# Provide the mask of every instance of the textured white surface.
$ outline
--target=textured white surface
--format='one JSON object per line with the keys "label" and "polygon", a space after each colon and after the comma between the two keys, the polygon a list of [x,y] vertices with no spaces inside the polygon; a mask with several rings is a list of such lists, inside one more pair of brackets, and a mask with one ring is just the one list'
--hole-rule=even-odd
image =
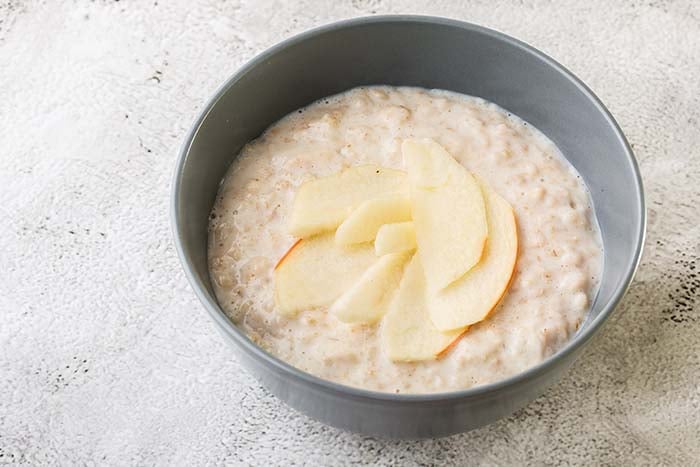
{"label": "textured white surface", "polygon": [[[113,1],[40,2],[0,1],[0,433],[0,463],[103,464],[378,464],[664,464],[689,465],[700,460],[700,282],[698,276],[700,193],[700,3],[691,0],[614,2],[472,1],[458,7],[445,0],[354,0],[331,7],[331,2]],[[168,216],[170,179],[178,145],[203,102],[240,64],[268,46],[296,32],[337,19],[372,13],[421,13],[448,16],[486,25],[523,39],[561,61],[592,87],[614,113],[635,149],[645,178],[650,214],[648,245],[636,284],[605,329],[560,384],[512,417],[468,434],[419,442],[389,442],[337,431],[299,415],[265,392],[240,366],[205,315],[182,275],[171,241]]]}

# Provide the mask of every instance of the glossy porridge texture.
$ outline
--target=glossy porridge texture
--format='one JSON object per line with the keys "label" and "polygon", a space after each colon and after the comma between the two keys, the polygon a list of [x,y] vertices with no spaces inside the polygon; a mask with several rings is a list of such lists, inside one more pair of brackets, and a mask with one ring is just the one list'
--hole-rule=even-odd
{"label": "glossy porridge texture", "polygon": [[[602,264],[602,250],[586,187],[552,142],[521,120],[484,100],[453,93],[412,88],[371,87],[360,88],[320,101],[282,119],[244,148],[223,180],[210,220],[209,265],[218,300],[233,321],[258,345],[292,365],[323,378],[348,385],[387,392],[424,393],[457,390],[502,379],[536,364],[562,346],[577,330],[596,291]],[[287,219],[297,187],[308,178],[328,175],[350,166],[370,163],[402,169],[401,145],[404,138],[432,138],[445,147],[463,165],[489,182],[514,208],[519,229],[520,247],[516,271],[508,291],[490,318],[472,328],[446,355],[434,361],[414,363],[392,363],[382,352],[378,326],[346,325],[322,309],[308,310],[289,320],[275,311],[272,271],[277,261],[295,240],[287,232]]]}

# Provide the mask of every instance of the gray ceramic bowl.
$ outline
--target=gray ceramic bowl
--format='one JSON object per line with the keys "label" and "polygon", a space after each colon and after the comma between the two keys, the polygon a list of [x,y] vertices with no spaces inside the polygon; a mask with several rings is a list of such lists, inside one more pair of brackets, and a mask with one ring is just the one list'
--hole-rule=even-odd
{"label": "gray ceramic bowl", "polygon": [[[226,340],[231,343],[239,360],[268,390],[293,407],[332,426],[372,435],[407,438],[436,437],[469,430],[504,417],[543,393],[568,368],[615,308],[630,284],[641,255],[645,229],[645,211],[641,179],[635,159],[619,127],[604,106],[586,86],[555,61],[518,40],[478,26],[440,18],[405,16],[363,18],[332,24],[296,36],[259,55],[232,76],[204,108],[185,141],[176,167],[172,204],[176,246],[189,281]],[[367,84],[407,85],[451,90],[488,99],[528,121],[552,139],[585,180],[591,192],[604,243],[605,263],[600,290],[584,323],[571,341],[561,350],[537,366],[505,380],[457,392],[423,395],[398,395],[356,389],[325,381],[296,369],[255,346],[225,315],[214,296],[207,269],[207,219],[222,177],[240,149],[279,118],[319,98]]]}

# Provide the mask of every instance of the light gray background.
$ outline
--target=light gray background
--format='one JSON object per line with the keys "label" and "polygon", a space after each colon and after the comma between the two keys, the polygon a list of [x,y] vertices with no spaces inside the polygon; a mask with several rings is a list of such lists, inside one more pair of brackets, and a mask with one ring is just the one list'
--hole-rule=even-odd
{"label": "light gray background", "polygon": [[[0,8],[0,463],[109,464],[378,464],[685,464],[700,463],[700,275],[699,252],[700,108],[700,1],[472,1],[459,6],[444,0],[322,2],[218,1],[1,1]],[[341,432],[300,416],[269,395],[242,369],[201,308],[185,280],[172,245],[168,216],[170,180],[178,146],[197,112],[222,81],[256,53],[290,35],[333,20],[376,13],[423,13],[463,19],[515,35],[556,58],[591,86],[614,113],[637,153],[645,181],[649,207],[649,232],[646,252],[634,287],[604,330],[561,383],[509,419],[464,435],[418,442],[390,442]]]}

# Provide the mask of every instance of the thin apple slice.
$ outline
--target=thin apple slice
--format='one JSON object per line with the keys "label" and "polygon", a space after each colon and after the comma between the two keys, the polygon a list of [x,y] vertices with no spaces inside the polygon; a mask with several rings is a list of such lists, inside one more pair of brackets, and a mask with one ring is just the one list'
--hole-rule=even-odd
{"label": "thin apple slice", "polygon": [[461,277],[480,261],[488,233],[483,196],[479,185],[471,174],[438,144],[431,140],[405,140],[402,147],[404,161],[408,169],[411,195],[411,206],[419,254],[425,271],[428,291],[434,293],[446,287]]}
{"label": "thin apple slice", "polygon": [[454,170],[454,165],[456,162],[448,152],[440,145],[430,139],[417,140],[413,139],[405,139],[402,144],[402,153],[404,160],[404,165],[409,166],[408,175],[409,182],[411,186],[420,188],[429,189],[445,186],[448,182],[450,175]]}
{"label": "thin apple slice", "polygon": [[435,328],[428,314],[426,306],[426,286],[425,279],[419,256],[415,254],[406,267],[397,292],[387,312],[382,321],[381,334],[383,346],[389,359],[396,362],[407,362],[429,360],[435,359],[457,339],[462,335],[464,329],[442,332]]}
{"label": "thin apple slice", "polygon": [[371,244],[366,244],[348,247],[340,247],[335,244],[333,233],[313,237],[299,241],[283,256],[274,271],[275,298],[278,310],[282,315],[291,317],[300,311],[328,305],[354,284],[359,278],[376,260]]}
{"label": "thin apple slice", "polygon": [[330,308],[329,312],[334,315],[342,322],[356,324],[372,324],[381,318],[386,312],[393,296],[399,284],[404,266],[409,257],[409,254],[388,254],[380,258],[361,276],[357,282],[338,298]]}
{"label": "thin apple slice", "polygon": [[336,229],[362,202],[372,199],[397,195],[408,196],[408,184],[405,172],[373,165],[364,165],[347,169],[332,175],[307,181],[301,185],[296,195],[290,215],[289,232],[296,237],[306,238],[313,235]]}
{"label": "thin apple slice", "polygon": [[460,328],[484,320],[496,306],[507,289],[516,265],[518,249],[518,239],[515,215],[510,204],[486,184],[480,181],[486,203],[489,236],[483,258],[477,265],[456,282],[438,293],[427,295],[428,307],[431,319],[437,328],[444,331]]}
{"label": "thin apple slice", "polygon": [[340,246],[373,241],[380,227],[385,224],[406,221],[411,219],[411,206],[409,196],[405,196],[393,196],[368,200],[359,205],[343,222],[336,231],[336,241]]}
{"label": "thin apple slice", "polygon": [[374,244],[376,256],[380,256],[393,253],[409,252],[416,249],[417,245],[416,240],[415,228],[413,222],[405,222],[395,223],[382,225],[377,232]]}

